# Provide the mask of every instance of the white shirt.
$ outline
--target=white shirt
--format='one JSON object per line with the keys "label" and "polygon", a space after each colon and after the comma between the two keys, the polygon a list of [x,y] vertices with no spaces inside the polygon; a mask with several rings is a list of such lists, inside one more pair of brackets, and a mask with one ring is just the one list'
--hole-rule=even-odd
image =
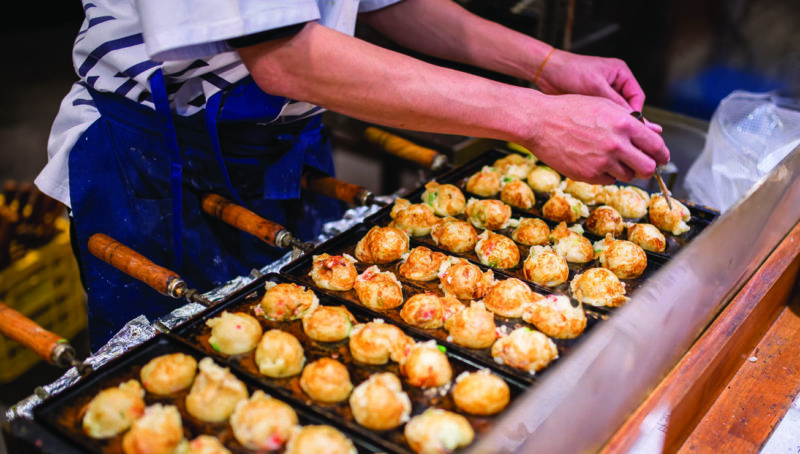
{"label": "white shirt", "polygon": [[[291,25],[317,20],[324,25],[350,35],[354,34],[356,14],[382,8],[401,0],[124,0],[82,0],[86,17],[74,44],[73,63],[81,80],[74,85],[62,102],[48,141],[48,163],[34,182],[45,193],[70,207],[68,172],[69,152],[86,129],[100,116],[86,87],[90,86],[99,91],[119,94],[154,109],[148,83],[149,77],[160,68],[163,72],[172,110],[179,115],[192,115],[202,110],[208,97],[248,76],[247,70],[235,51],[227,45],[226,40]],[[278,121],[290,121],[320,112],[322,108],[301,102],[291,102],[284,109]]]}

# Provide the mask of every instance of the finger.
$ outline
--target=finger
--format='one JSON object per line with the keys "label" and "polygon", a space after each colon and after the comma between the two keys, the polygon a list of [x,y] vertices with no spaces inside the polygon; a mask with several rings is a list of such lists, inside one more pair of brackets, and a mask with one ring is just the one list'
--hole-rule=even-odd
{"label": "finger", "polygon": [[626,108],[630,108],[628,101],[610,85],[605,84],[601,86],[601,96],[610,100],[616,104],[622,107]]}
{"label": "finger", "polygon": [[613,164],[610,167],[607,174],[609,174],[616,179],[625,182],[630,182],[633,178],[637,176],[637,172],[635,171],[625,163],[621,161],[618,161]]}
{"label": "finger", "polygon": [[663,133],[663,127],[660,125],[656,123],[651,122],[646,119],[644,119],[645,125],[651,130],[659,134]]}
{"label": "finger", "polygon": [[627,66],[623,62],[623,66],[620,69],[614,82],[612,85],[622,96],[633,110],[637,111],[641,111],[645,100],[645,95],[641,87]]}
{"label": "finger", "polygon": [[580,181],[591,184],[600,185],[611,185],[616,181],[616,177],[608,173],[604,173],[590,178],[586,178],[576,177],[571,179],[576,181]]}
{"label": "finger", "polygon": [[663,139],[659,134],[643,124],[638,122],[634,119],[632,124],[631,141],[634,147],[650,157],[659,165],[663,165],[669,162],[670,157],[670,153]]}
{"label": "finger", "polygon": [[[633,172],[629,179],[624,181],[629,181],[634,177],[644,179],[649,179],[653,174],[655,170],[657,161],[652,157],[646,153],[638,149],[633,144],[629,144],[621,149],[618,155],[618,161]],[[612,171],[613,165],[609,170],[613,175],[625,171],[621,170]],[[626,178],[629,175],[625,174]]]}

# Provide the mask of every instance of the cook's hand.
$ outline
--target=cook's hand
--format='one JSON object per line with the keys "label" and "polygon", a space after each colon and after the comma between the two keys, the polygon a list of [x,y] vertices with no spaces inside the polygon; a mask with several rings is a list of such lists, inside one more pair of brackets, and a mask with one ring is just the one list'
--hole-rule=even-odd
{"label": "cook's hand", "polygon": [[605,98],[577,95],[547,96],[539,94],[543,98],[536,108],[540,110],[529,140],[522,143],[544,162],[570,178],[597,184],[612,184],[615,179],[629,181],[635,177],[647,179],[653,175],[656,165],[666,164],[669,160],[669,151],[660,135],[630,115],[630,106],[612,102]]}

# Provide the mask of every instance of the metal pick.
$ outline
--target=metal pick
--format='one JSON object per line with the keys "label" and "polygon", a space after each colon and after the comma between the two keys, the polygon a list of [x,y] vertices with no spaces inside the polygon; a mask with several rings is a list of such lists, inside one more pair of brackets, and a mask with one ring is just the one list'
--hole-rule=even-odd
{"label": "metal pick", "polygon": [[[654,173],[654,176],[660,188],[662,196],[666,199],[670,212],[673,208],[671,201],[671,193],[667,187],[661,175],[661,170],[663,166],[657,166]],[[630,113],[633,117],[639,120],[643,123],[645,123],[644,117],[640,111],[634,111]]]}

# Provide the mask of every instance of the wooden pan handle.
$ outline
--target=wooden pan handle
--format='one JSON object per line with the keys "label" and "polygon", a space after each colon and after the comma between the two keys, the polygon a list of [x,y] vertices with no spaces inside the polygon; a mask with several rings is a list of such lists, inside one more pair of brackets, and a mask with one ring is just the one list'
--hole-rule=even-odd
{"label": "wooden pan handle", "polygon": [[52,364],[55,364],[54,351],[59,344],[67,343],[67,340],[53,333],[46,330],[24,315],[8,306],[0,302],[0,334],[31,350],[38,356]]}
{"label": "wooden pan handle", "polygon": [[404,159],[412,161],[426,168],[433,168],[437,157],[441,155],[433,149],[422,147],[401,137],[374,127],[368,127],[364,133],[366,138],[370,141],[378,145],[385,151]]}
{"label": "wooden pan handle", "polygon": [[264,241],[271,246],[286,247],[283,240],[289,232],[281,225],[265,219],[253,212],[243,207],[232,203],[228,200],[216,194],[206,194],[202,197],[201,205],[204,212],[217,218],[237,228],[253,235]]}
{"label": "wooden pan handle", "polygon": [[344,182],[333,177],[328,176],[315,172],[305,172],[302,177],[301,184],[302,189],[318,194],[336,199],[356,205],[363,205],[365,195],[370,193],[367,189],[358,185]]}
{"label": "wooden pan handle", "polygon": [[145,283],[160,293],[175,298],[180,297],[186,285],[177,273],[155,264],[140,254],[105,234],[99,233],[91,237],[88,244],[90,252],[97,257],[125,273]]}

